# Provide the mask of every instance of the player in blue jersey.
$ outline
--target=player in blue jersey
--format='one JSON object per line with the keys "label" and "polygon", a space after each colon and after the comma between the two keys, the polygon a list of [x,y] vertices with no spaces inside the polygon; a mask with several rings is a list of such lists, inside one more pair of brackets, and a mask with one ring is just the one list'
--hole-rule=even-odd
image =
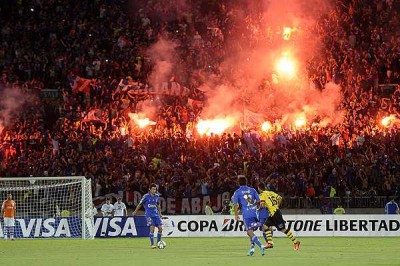
{"label": "player in blue jersey", "polygon": [[247,186],[247,181],[246,177],[241,175],[238,180],[240,187],[234,192],[233,199],[235,219],[239,220],[238,210],[240,209],[242,213],[243,219],[247,233],[250,239],[251,244],[250,249],[247,255],[251,256],[255,253],[254,246],[255,244],[259,246],[263,256],[265,253],[265,248],[260,242],[258,238],[254,233],[254,229],[255,229],[261,226],[258,220],[257,215],[257,209],[259,198],[257,191],[253,188]]}
{"label": "player in blue jersey", "polygon": [[150,238],[151,248],[154,249],[157,247],[154,243],[154,235],[155,227],[159,228],[158,229],[157,240],[157,244],[161,240],[162,232],[162,219],[161,221],[162,216],[160,206],[160,201],[159,196],[157,192],[157,185],[153,183],[149,187],[149,193],[145,194],[133,212],[133,216],[135,216],[138,210],[144,205],[146,219],[147,221],[147,225],[150,226],[150,231],[149,236]]}

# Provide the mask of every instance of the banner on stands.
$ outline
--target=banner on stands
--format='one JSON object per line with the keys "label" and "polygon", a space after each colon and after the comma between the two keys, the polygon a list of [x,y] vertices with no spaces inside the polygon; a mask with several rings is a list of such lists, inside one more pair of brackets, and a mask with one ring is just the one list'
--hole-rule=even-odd
{"label": "banner on stands", "polygon": [[[213,196],[205,196],[189,198],[177,198],[173,197],[169,198],[160,197],[160,201],[161,209],[162,213],[169,214],[200,214],[204,213],[205,204],[210,201],[210,206],[212,207],[214,212],[220,212],[224,205],[224,201],[230,200],[231,196],[230,192],[226,192]],[[128,191],[126,193],[127,203],[130,205],[137,205],[140,201],[143,195],[137,191]]]}

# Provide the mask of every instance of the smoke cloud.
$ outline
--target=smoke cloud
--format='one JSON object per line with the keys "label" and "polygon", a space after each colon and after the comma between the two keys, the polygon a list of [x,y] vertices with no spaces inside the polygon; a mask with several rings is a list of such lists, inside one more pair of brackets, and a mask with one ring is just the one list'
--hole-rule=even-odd
{"label": "smoke cloud", "polygon": [[14,119],[18,117],[22,112],[27,103],[34,101],[32,97],[26,94],[18,87],[13,88],[5,88],[0,91],[0,132],[7,126],[12,124]]}
{"label": "smoke cloud", "polygon": [[153,63],[154,63],[153,70],[149,78],[149,82],[151,86],[156,87],[160,86],[161,83],[170,80],[173,74],[173,72],[177,66],[175,51],[177,44],[174,42],[169,40],[162,37],[155,44],[151,46],[147,52],[147,54]]}
{"label": "smoke cloud", "polygon": [[[223,61],[219,68],[220,75],[209,73],[204,74],[205,85],[211,88],[212,92],[208,96],[208,101],[202,113],[202,119],[211,119],[226,116],[234,116],[239,120],[245,108],[264,115],[268,120],[284,120],[289,122],[301,113],[307,120],[320,119],[326,124],[339,123],[342,116],[337,110],[341,97],[340,88],[332,83],[326,84],[325,88],[321,90],[315,89],[307,74],[306,68],[308,60],[321,57],[321,43],[318,37],[313,35],[317,18],[328,13],[330,9],[328,1],[311,0],[307,1],[297,0],[270,0],[258,1],[248,0],[246,1],[237,1],[234,7],[230,6],[232,11],[228,17],[236,29],[229,34],[224,30],[225,50]],[[186,58],[180,58],[175,50],[179,43],[170,40],[165,36],[161,38],[148,50],[147,54],[154,64],[153,71],[150,76],[150,85],[157,87],[162,82],[170,80],[174,73],[182,71],[184,67],[182,63]],[[169,21],[172,13],[177,15],[178,20],[192,10],[199,7],[191,6],[184,1],[179,1],[180,10],[175,6],[156,1],[151,14],[158,17],[162,21]],[[295,72],[293,77],[288,78],[277,71],[277,63],[283,56],[287,56],[294,64]],[[290,32],[285,35],[284,27],[290,28]]]}
{"label": "smoke cloud", "polygon": [[[315,18],[329,11],[328,5],[313,1],[287,0],[275,0],[271,1],[264,1],[262,6],[263,12],[262,19],[258,20],[252,18],[242,10],[238,11],[235,17],[237,25],[243,25],[243,21],[248,21],[248,24],[253,25],[253,30],[244,25],[237,36],[232,36],[228,41],[235,44],[230,47],[229,55],[221,66],[222,77],[220,86],[211,85],[217,91],[209,100],[209,104],[204,111],[204,115],[209,117],[213,114],[221,114],[221,110],[226,113],[237,113],[245,107],[255,112],[263,114],[270,120],[285,120],[291,123],[300,113],[308,120],[319,118],[332,124],[338,123],[343,116],[337,110],[341,98],[340,87],[332,83],[327,84],[321,91],[314,88],[305,71],[307,61],[312,58],[321,56],[319,52],[321,48],[319,39],[312,35],[311,28],[315,26]],[[296,74],[294,78],[287,79],[277,73],[276,63],[283,55],[288,55],[295,64]],[[288,40],[283,39],[283,27],[290,27],[292,31]],[[249,46],[247,38],[241,37],[251,35],[257,42]],[[249,1],[248,6],[253,6]],[[238,101],[244,103],[238,105]]]}

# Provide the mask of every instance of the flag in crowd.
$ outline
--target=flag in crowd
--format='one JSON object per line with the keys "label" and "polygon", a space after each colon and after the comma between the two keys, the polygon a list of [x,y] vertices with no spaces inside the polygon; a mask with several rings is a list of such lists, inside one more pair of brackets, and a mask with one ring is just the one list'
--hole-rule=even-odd
{"label": "flag in crowd", "polygon": [[70,84],[70,85],[72,89],[73,93],[78,93],[80,92],[85,93],[89,93],[90,91],[90,86],[92,83],[93,82],[92,79],[87,79],[76,76],[72,81]]}
{"label": "flag in crowd", "polygon": [[133,45],[133,43],[124,36],[122,35],[118,38],[117,45],[121,48],[128,47]]}

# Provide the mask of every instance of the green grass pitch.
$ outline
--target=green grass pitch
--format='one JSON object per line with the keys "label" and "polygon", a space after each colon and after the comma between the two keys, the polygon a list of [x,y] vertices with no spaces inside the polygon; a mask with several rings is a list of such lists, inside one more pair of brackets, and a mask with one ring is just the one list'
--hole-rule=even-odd
{"label": "green grass pitch", "polygon": [[306,266],[321,265],[325,266],[336,265],[364,266],[369,265],[377,266],[382,265],[400,265],[400,238],[301,238],[301,251],[295,251],[291,242],[285,238],[274,238],[275,247],[267,251],[265,256],[261,256],[259,250],[251,257],[246,256],[249,246],[249,240],[244,236],[240,238],[163,238],[168,246],[163,250],[154,250],[150,249],[148,238],[133,238],[82,240],[0,240],[0,265],[25,265],[30,266],[39,265],[43,266],[74,265],[106,265],[110,266],[123,265],[137,266],[146,265],[173,266],[186,265],[184,266],[216,265],[221,266],[234,265],[267,265],[276,266],[281,265]]}

